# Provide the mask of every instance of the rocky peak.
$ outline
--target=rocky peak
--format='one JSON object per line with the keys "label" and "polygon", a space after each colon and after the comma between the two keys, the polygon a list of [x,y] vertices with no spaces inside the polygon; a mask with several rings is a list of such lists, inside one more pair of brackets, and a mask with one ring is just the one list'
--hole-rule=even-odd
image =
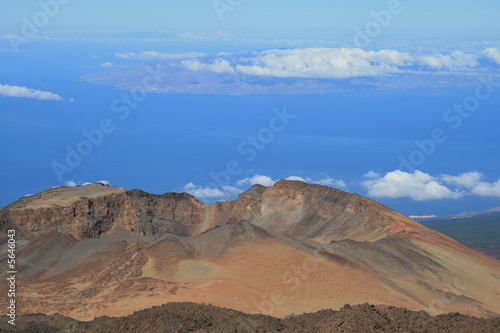
{"label": "rocky peak", "polygon": [[4,213],[0,216],[0,225],[16,225],[30,233],[37,235],[52,231],[73,235],[77,239],[99,237],[117,227],[141,235],[155,235],[168,233],[184,237],[196,236],[216,227],[246,221],[260,227],[289,236],[307,238],[326,243],[337,240],[348,239],[363,241],[374,241],[397,231],[395,225],[410,224],[414,222],[382,205],[360,196],[325,186],[309,184],[300,181],[280,180],[274,186],[268,187],[257,185],[240,194],[237,200],[210,204],[203,203],[187,193],[167,193],[159,195],[148,193],[138,189],[127,191],[122,188],[95,184],[70,188],[66,187],[50,189],[30,197],[21,199],[6,208]]}
{"label": "rocky peak", "polygon": [[[182,299],[198,302],[207,302],[248,311],[284,316],[290,314],[364,301],[410,307],[417,310],[428,308],[434,313],[457,311],[473,315],[493,316],[499,314],[498,289],[499,263],[493,259],[488,258],[369,199],[324,186],[308,184],[296,181],[280,181],[270,187],[256,185],[240,195],[237,200],[206,204],[185,193],[150,194],[140,190],[132,190],[100,185],[51,189],[8,206],[0,212],[0,226],[14,226],[25,233],[27,240],[19,243],[19,270],[24,280],[21,304],[33,312],[63,313],[87,320],[98,314],[126,315],[130,310]],[[6,246],[6,235],[0,234],[0,245]]]}

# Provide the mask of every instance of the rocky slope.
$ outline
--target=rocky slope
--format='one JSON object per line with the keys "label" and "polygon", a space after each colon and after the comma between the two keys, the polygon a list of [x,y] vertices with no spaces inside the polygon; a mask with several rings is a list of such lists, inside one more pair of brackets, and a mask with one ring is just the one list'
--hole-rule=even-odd
{"label": "rocky slope", "polygon": [[[124,316],[138,310],[170,302],[208,303],[251,313],[259,313],[282,317],[295,313],[312,312],[327,308],[338,309],[346,303],[357,304],[367,302],[405,307],[412,310],[424,310],[432,314],[454,312],[491,318],[500,314],[500,263],[379,204],[361,196],[322,186],[293,181],[280,181],[270,188],[256,185],[233,201],[207,205],[186,194],[170,193],[159,195],[97,184],[73,188],[55,188],[18,201],[0,211],[0,261],[7,261],[6,229],[17,229],[18,276],[20,292],[18,296],[19,314],[42,312],[48,314],[58,313],[81,320],[89,320],[101,315]],[[0,292],[6,293],[6,282],[2,272]]]}
{"label": "rocky slope", "polygon": [[355,306],[346,305],[338,311],[327,310],[280,319],[262,315],[251,315],[224,308],[190,303],[172,303],[137,312],[127,317],[120,318],[100,317],[91,322],[80,322],[70,318],[58,315],[48,316],[39,314],[19,317],[16,329],[8,326],[4,320],[0,320],[0,331],[21,331],[27,333],[36,332],[40,333],[69,332],[73,333],[102,332],[110,333],[141,332],[170,332],[174,333],[189,332],[217,332],[221,333],[236,332],[242,333],[271,332],[329,333],[338,332],[391,332],[395,333],[408,332],[472,333],[477,332],[498,332],[500,328],[500,318],[490,319],[481,319],[453,313],[433,317],[424,312],[415,312],[400,308],[376,306],[366,304]]}
{"label": "rocky slope", "polygon": [[162,195],[156,195],[137,190],[128,191],[124,189],[97,184],[74,188],[60,188],[50,189],[34,196],[22,198],[2,211],[2,225],[17,225],[32,235],[36,236],[52,231],[73,236],[77,239],[96,238],[116,227],[142,235],[154,235],[168,233],[184,237],[189,237],[199,235],[218,226],[245,221],[288,236],[309,238],[325,244],[335,240],[349,239],[360,241],[373,241],[401,231],[405,225],[412,226],[417,225],[414,221],[379,204],[355,194],[350,194],[328,187],[289,181],[282,181],[270,188],[257,185],[239,196],[239,200],[222,202],[215,205],[205,204],[188,194],[169,193]]}

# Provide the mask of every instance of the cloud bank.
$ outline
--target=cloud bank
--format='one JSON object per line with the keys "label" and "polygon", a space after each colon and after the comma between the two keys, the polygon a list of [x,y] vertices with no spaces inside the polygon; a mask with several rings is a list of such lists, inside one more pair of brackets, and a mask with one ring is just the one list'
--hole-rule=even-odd
{"label": "cloud bank", "polygon": [[397,198],[408,197],[417,201],[433,200],[438,199],[453,198],[457,199],[463,197],[463,193],[452,191],[445,186],[439,183],[437,178],[417,170],[413,173],[409,173],[398,170],[388,173],[384,176],[379,176],[373,179],[365,181],[362,184],[368,191],[369,196],[377,198]]}
{"label": "cloud bank", "polygon": [[289,180],[296,180],[305,182],[313,184],[317,184],[327,186],[333,187],[346,190],[347,188],[347,184],[342,180],[337,180],[327,176],[321,179],[315,180],[311,178],[307,177],[305,178],[297,176],[291,176],[286,179]]}
{"label": "cloud bank", "polygon": [[456,51],[449,55],[436,55],[424,56],[420,57],[419,62],[424,65],[436,70],[466,70],[478,66],[477,57],[473,55],[467,54],[460,51]]}
{"label": "cloud bank", "polygon": [[0,84],[0,96],[8,97],[27,98],[41,100],[49,100],[60,101],[64,100],[64,98],[56,94],[50,92],[37,90],[25,87],[20,86],[8,85],[4,85]]}
{"label": "cloud bank", "polygon": [[183,65],[190,70],[198,71],[202,70],[215,72],[238,73],[245,75],[262,76],[269,76],[281,78],[295,77],[300,78],[347,78],[361,76],[368,76],[368,77],[398,73],[402,70],[398,67],[411,65],[413,59],[410,55],[391,50],[373,51],[366,51],[359,49],[341,49],[312,48],[306,49],[271,50],[254,52],[239,58],[230,57],[226,59],[218,58],[206,64],[198,60],[184,61]]}
{"label": "cloud bank", "polygon": [[[277,182],[269,176],[256,174],[256,175],[236,181],[235,186],[225,186],[221,188],[217,188],[208,186],[202,186],[191,183],[184,185],[183,190],[199,199],[205,199],[212,200],[216,199],[227,200],[235,198],[237,194],[244,192],[243,186],[246,189],[254,185],[272,186]],[[327,176],[317,180],[306,177],[306,178],[295,176],[291,176],[285,179],[288,180],[296,180],[316,184],[331,186],[344,189],[348,189],[345,182],[341,180],[337,180]]]}
{"label": "cloud bank", "polygon": [[495,48],[488,48],[483,52],[486,57],[493,61],[498,65],[500,65],[500,50],[499,50]]}
{"label": "cloud bank", "polygon": [[[481,173],[476,171],[453,175],[445,174],[433,175],[417,170],[413,174],[399,170],[394,170],[383,175],[372,170],[362,176],[366,179],[360,183],[367,191],[367,195],[374,198],[408,198],[419,202],[423,201],[449,199],[460,199],[472,196],[500,198],[500,180],[493,182],[484,181],[485,176]],[[196,185],[192,183],[187,184],[183,187],[184,191],[200,199],[207,199],[212,200],[216,199],[225,200],[234,199],[236,195],[257,184],[265,186],[272,186],[278,181],[267,175],[255,174],[254,176],[237,180],[233,186],[226,186],[222,188]],[[342,180],[335,179],[326,175],[316,179],[291,175],[284,179],[328,186],[348,191],[348,185]]]}
{"label": "cloud bank", "polygon": [[454,176],[444,175],[442,177],[444,182],[448,183],[448,184],[460,186],[470,191],[471,194],[483,197],[493,197],[500,198],[500,180],[491,183],[483,181],[484,175],[476,171],[472,172],[464,173],[458,176]]}
{"label": "cloud bank", "polygon": [[257,184],[265,186],[272,186],[277,182],[271,178],[272,177],[261,175],[254,175],[253,177],[247,178],[237,181],[237,185],[239,186],[250,185],[252,186]]}
{"label": "cloud bank", "polygon": [[243,190],[235,187],[229,186],[225,186],[221,189],[207,186],[202,186],[196,185],[191,182],[183,186],[183,190],[199,199],[223,199],[227,200],[233,197],[239,193],[243,192]]}
{"label": "cloud bank", "polygon": [[[90,182],[76,181],[70,180],[65,182],[65,186],[69,187],[84,186],[94,184]],[[98,184],[109,185],[110,185],[109,181],[103,180],[101,180],[94,183]]]}
{"label": "cloud bank", "polygon": [[249,65],[237,65],[236,70],[241,73],[248,75],[271,76],[283,78],[291,77],[310,78],[337,78],[368,77],[392,74],[401,72],[400,67],[409,66],[413,60],[410,55],[396,51],[389,50],[377,51],[366,51],[359,49],[332,49],[314,48],[312,49],[274,50],[265,51],[258,53],[253,57],[244,60]]}
{"label": "cloud bank", "polygon": [[[495,59],[498,57],[498,49],[477,50],[470,52],[457,51],[445,53],[402,52],[392,49],[372,51],[355,48],[299,48],[297,49],[276,49],[228,54],[206,55],[194,52],[188,53],[161,53],[157,51],[118,53],[116,55],[125,59],[163,59],[162,66],[157,66],[157,73],[152,76],[161,78],[155,93],[166,94],[265,95],[300,95],[342,93],[354,91],[427,88],[464,87],[472,87],[478,85],[478,78],[487,76],[494,77],[500,75],[500,67]],[[138,66],[111,72],[102,72],[82,76],[83,80],[100,85],[104,84],[127,90],[134,90],[137,86],[142,84],[143,74],[147,67]]]}
{"label": "cloud bank", "polygon": [[484,175],[476,171],[465,173],[455,176],[446,174],[435,176],[417,170],[412,173],[395,170],[383,176],[372,171],[365,175],[369,180],[363,181],[362,184],[367,190],[369,196],[376,198],[410,198],[416,201],[422,201],[444,199],[458,199],[473,195],[484,197],[493,197],[500,198],[500,179],[496,182],[491,183],[483,181]]}
{"label": "cloud bank", "polygon": [[184,65],[188,70],[195,71],[207,71],[212,72],[217,74],[224,73],[235,73],[235,70],[227,60],[217,59],[210,63],[203,63],[198,60],[188,60],[182,61],[182,65]]}
{"label": "cloud bank", "polygon": [[[460,51],[455,51],[450,54],[414,55],[393,50],[368,51],[357,48],[309,48],[305,49],[276,49],[251,52],[235,55],[220,54],[216,57],[202,60],[196,59],[185,60],[180,63],[187,69],[193,71],[206,71],[216,73],[228,73],[255,76],[263,76],[281,78],[346,79],[360,77],[372,77],[385,76],[411,72],[463,71],[467,72],[479,66],[479,55],[467,54]],[[484,53],[490,60],[497,61],[499,56],[497,49],[488,49]]]}

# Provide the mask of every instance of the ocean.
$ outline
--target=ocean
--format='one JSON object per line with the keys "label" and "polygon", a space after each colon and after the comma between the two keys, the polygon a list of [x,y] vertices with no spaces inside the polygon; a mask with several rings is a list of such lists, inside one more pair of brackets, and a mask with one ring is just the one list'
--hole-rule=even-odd
{"label": "ocean", "polygon": [[[155,193],[182,191],[187,183],[203,186],[212,183],[235,186],[237,181],[257,174],[266,175],[275,180],[292,176],[316,179],[327,176],[345,181],[348,191],[366,195],[366,191],[361,184],[365,172],[372,171],[382,174],[401,168],[402,159],[421,162],[415,168],[432,175],[449,174],[477,171],[484,173],[488,181],[500,179],[500,132],[498,128],[500,121],[500,94],[496,93],[480,104],[479,108],[461,121],[460,126],[446,118],[446,111],[475,92],[475,87],[357,92],[331,95],[281,96],[150,95],[143,100],[127,104],[123,99],[131,94],[111,87],[91,85],[78,79],[82,75],[104,70],[99,64],[112,59],[113,46],[90,44],[80,51],[74,43],[55,43],[48,50],[37,44],[19,54],[1,52],[0,84],[18,85],[51,92],[75,101],[43,101],[31,99],[0,97],[0,151],[2,155],[1,173],[0,206],[4,206],[27,194],[32,194],[54,186],[62,186],[66,181],[91,182],[106,180],[113,185],[130,189],[138,188]],[[466,198],[458,200],[415,202],[408,199],[384,199],[379,201],[406,214],[454,214],[466,210],[487,209],[498,205],[498,199]],[[429,143],[435,130],[441,130],[441,142]]]}

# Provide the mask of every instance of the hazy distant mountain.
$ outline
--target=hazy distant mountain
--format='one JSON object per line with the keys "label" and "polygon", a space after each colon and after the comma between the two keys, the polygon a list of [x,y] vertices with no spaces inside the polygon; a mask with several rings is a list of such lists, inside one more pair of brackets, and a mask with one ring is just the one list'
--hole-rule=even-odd
{"label": "hazy distant mountain", "polygon": [[441,220],[454,219],[462,219],[475,217],[495,215],[500,215],[500,207],[496,207],[488,210],[482,211],[469,211],[461,213],[456,215],[444,216],[428,215],[430,216],[409,216],[413,219],[420,222],[421,221]]}
{"label": "hazy distant mountain", "polygon": [[485,211],[473,212],[475,211],[461,213],[461,214],[443,217],[423,218],[413,218],[418,221],[424,225],[444,234],[456,240],[465,245],[492,257],[500,260],[500,208],[494,208]]}
{"label": "hazy distant mountain", "polygon": [[462,213],[458,215],[452,216],[449,218],[466,218],[482,216],[493,215],[500,215],[500,207],[496,207],[485,211],[477,211],[479,212],[474,211],[470,211]]}
{"label": "hazy distant mountain", "polygon": [[[21,199],[0,211],[0,226],[2,231],[12,228],[17,230],[18,279],[22,287],[18,295],[19,313],[56,313],[82,320],[92,319],[96,316],[124,316],[139,310],[171,302],[207,303],[250,313],[260,313],[281,317],[296,313],[311,312],[326,308],[338,309],[344,305],[365,303],[393,305],[435,314],[452,312],[489,317],[500,314],[500,300],[497,294],[500,263],[369,199],[328,187],[295,181],[279,181],[272,187],[254,186],[234,201],[206,204],[185,193],[169,193],[160,195],[97,184],[80,187],[50,189],[36,195]],[[7,261],[7,240],[4,232],[0,244],[0,260]],[[6,292],[7,282],[2,271],[2,293]]]}

